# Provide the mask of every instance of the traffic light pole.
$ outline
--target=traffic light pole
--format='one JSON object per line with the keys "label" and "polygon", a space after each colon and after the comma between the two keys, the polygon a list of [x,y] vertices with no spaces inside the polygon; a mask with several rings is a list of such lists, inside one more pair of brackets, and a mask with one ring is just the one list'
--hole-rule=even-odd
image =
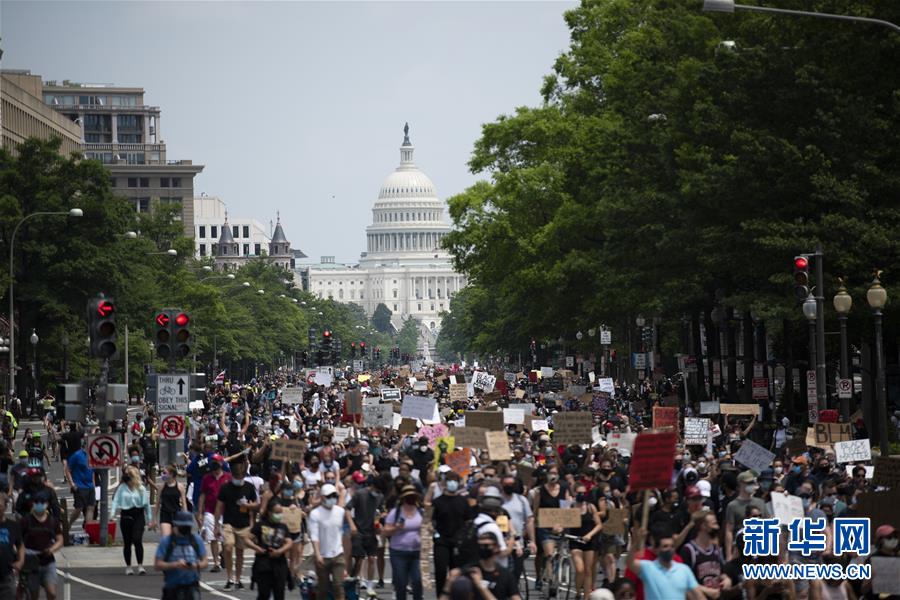
{"label": "traffic light pole", "polygon": [[[109,469],[105,468],[100,470],[100,508],[99,523],[100,529],[99,534],[101,547],[106,547],[108,543],[109,506],[108,497],[109,475]],[[97,391],[96,406],[101,406],[105,407],[107,404],[107,387],[109,376],[109,358],[104,358],[101,368],[99,383]],[[109,422],[104,419],[101,420],[103,433],[111,433],[111,428]]]}
{"label": "traffic light pole", "polygon": [[816,305],[816,373],[817,405],[820,412],[827,408],[826,381],[825,336],[824,303],[824,256],[821,243],[819,243],[814,254],[816,271],[816,293],[815,297]]}

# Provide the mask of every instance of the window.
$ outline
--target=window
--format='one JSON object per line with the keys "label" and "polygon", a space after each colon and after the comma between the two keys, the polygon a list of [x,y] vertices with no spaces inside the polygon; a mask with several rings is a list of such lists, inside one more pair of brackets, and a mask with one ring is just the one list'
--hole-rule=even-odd
{"label": "window", "polygon": [[199,232],[198,237],[201,238],[205,238],[206,236],[206,226],[199,226]]}
{"label": "window", "polygon": [[141,143],[141,134],[122,133],[118,133],[118,142],[121,144],[132,144]]}
{"label": "window", "polygon": [[206,244],[199,244],[199,255],[202,256],[206,256]]}
{"label": "window", "polygon": [[141,126],[140,117],[137,115],[121,115],[117,115],[117,128],[121,130],[140,130]]}
{"label": "window", "polygon": [[162,177],[160,180],[160,187],[163,188],[169,188],[170,186],[170,178],[166,177]]}
{"label": "window", "polygon": [[117,187],[117,178],[113,177],[111,178],[110,179],[110,186],[114,188]]}
{"label": "window", "polygon": [[249,254],[250,245],[248,244],[244,244],[243,247],[243,254],[244,256],[248,256]]}
{"label": "window", "polygon": [[248,225],[244,225],[243,228],[243,237],[246,238],[250,238],[249,227]]}
{"label": "window", "polygon": [[339,299],[343,299],[344,295],[344,293],[343,289],[339,289],[338,293]]}
{"label": "window", "polygon": [[133,95],[113,95],[109,97],[111,106],[138,106],[138,97]]}
{"label": "window", "polygon": [[127,164],[145,164],[145,157],[144,153],[126,153],[125,157]]}
{"label": "window", "polygon": [[351,290],[350,295],[351,300],[355,300],[356,298],[356,290],[354,289],[355,290]]}
{"label": "window", "polygon": [[396,312],[398,311],[398,307],[397,304],[394,304],[393,307],[393,311]]}
{"label": "window", "polygon": [[397,285],[395,284],[397,284],[397,280],[393,280],[393,284]]}
{"label": "window", "polygon": [[364,292],[361,290],[360,289],[359,299],[362,300],[364,299]]}
{"label": "window", "polygon": [[261,245],[258,243],[257,242],[254,246],[254,254],[258,256],[261,255]]}
{"label": "window", "polygon": [[130,188],[134,188],[138,187],[138,178],[130,177],[129,177],[127,181],[127,186]]}
{"label": "window", "polygon": [[233,224],[232,229],[232,236],[235,238],[239,237],[239,226]]}
{"label": "window", "polygon": [[171,187],[176,188],[182,187],[181,182],[181,178],[179,177],[172,177],[171,180]]}
{"label": "window", "polygon": [[85,133],[85,143],[100,143],[102,142],[101,138],[101,134],[97,133]]}
{"label": "window", "polygon": [[218,237],[218,226],[210,226],[211,238],[217,239]]}
{"label": "window", "polygon": [[435,309],[435,304],[433,303],[431,303],[431,311],[434,311]]}
{"label": "window", "polygon": [[148,188],[149,186],[149,178],[145,177],[141,177],[140,179],[139,177],[139,187],[144,188]]}
{"label": "window", "polygon": [[439,309],[442,310],[444,310],[444,304],[442,303],[439,304]]}
{"label": "window", "polygon": [[422,311],[422,304],[420,303],[418,303],[418,309],[416,310],[421,311]]}
{"label": "window", "polygon": [[143,197],[139,198],[134,198],[135,208],[136,212],[141,213],[146,213],[149,211],[149,207],[150,201],[149,197]]}
{"label": "window", "polygon": [[398,291],[399,290],[395,289],[393,291],[393,298],[395,298],[395,300],[398,296]]}

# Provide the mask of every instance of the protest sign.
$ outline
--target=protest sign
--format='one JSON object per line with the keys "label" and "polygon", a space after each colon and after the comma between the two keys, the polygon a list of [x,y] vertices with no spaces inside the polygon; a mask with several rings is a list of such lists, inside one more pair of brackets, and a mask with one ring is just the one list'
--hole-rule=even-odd
{"label": "protest sign", "polygon": [[514,395],[516,399],[522,399],[524,398],[526,394],[525,390],[524,390],[520,388],[516,388],[515,391]]}
{"label": "protest sign", "polygon": [[413,385],[413,390],[419,392],[427,392],[429,388],[429,382],[424,380],[417,380]]}
{"label": "protest sign", "polygon": [[629,475],[630,490],[641,490],[659,488],[667,488],[671,485],[672,472],[677,434],[673,432],[662,432],[658,433],[641,433],[635,439],[632,460]]}
{"label": "protest sign", "polygon": [[566,391],[571,397],[579,397],[587,392],[586,386],[576,385],[569,385]]}
{"label": "protest sign", "polygon": [[614,394],[615,392],[614,382],[612,378],[599,378],[598,383],[599,391],[611,394]]}
{"label": "protest sign", "polygon": [[607,520],[603,522],[603,533],[607,535],[613,535],[624,536],[627,526],[627,522],[629,518],[629,509],[625,508],[619,508],[611,507],[607,502]]}
{"label": "protest sign", "polygon": [[697,444],[706,445],[708,436],[710,420],[707,418],[696,418],[686,417],[684,428],[684,442],[686,445]]}
{"label": "protest sign", "polygon": [[272,442],[272,451],[271,456],[273,460],[285,460],[294,462],[298,462],[303,460],[305,448],[304,442],[297,440],[291,440],[280,438]]}
{"label": "protest sign", "polygon": [[549,378],[553,377],[554,373],[554,369],[551,367],[546,367],[542,366],[540,369],[540,374],[541,378]]}
{"label": "protest sign", "polygon": [[487,449],[487,444],[485,435],[487,429],[480,427],[455,427],[453,433],[455,440],[456,446],[460,447],[480,449]]}
{"label": "protest sign", "polygon": [[400,401],[402,397],[401,389],[393,388],[381,388],[381,396],[383,400],[387,402],[394,401]]}
{"label": "protest sign", "polygon": [[481,371],[476,371],[473,375],[472,383],[474,387],[480,388],[486,393],[492,392],[496,381],[496,377],[485,372]]}
{"label": "protest sign", "polygon": [[771,496],[774,517],[778,518],[781,525],[788,525],[798,519],[803,519],[805,515],[801,497],[773,492]]}
{"label": "protest sign", "polygon": [[504,424],[523,425],[525,421],[525,412],[523,409],[513,408],[503,408]]}
{"label": "protest sign", "polygon": [[494,461],[501,460],[511,460],[511,455],[509,448],[509,441],[505,431],[488,431],[485,435],[490,459]]}
{"label": "protest sign", "polygon": [[574,411],[570,412],[558,412],[553,415],[553,442],[558,445],[583,444],[592,444],[592,438],[591,429],[593,425],[593,417],[591,413],[580,411]]}
{"label": "protest sign", "polygon": [[351,434],[351,427],[335,427],[333,435],[333,442],[338,443],[343,442],[349,438]]}
{"label": "protest sign", "polygon": [[720,406],[720,410],[721,414],[732,415],[743,415],[758,416],[760,408],[758,404],[743,404],[721,403]]}
{"label": "protest sign", "polygon": [[403,399],[401,412],[401,416],[405,418],[427,420],[432,420],[435,412],[435,399],[428,397],[406,395]]}
{"label": "protest sign", "polygon": [[581,526],[581,511],[576,508],[538,508],[538,527],[543,528],[576,528]]}
{"label": "protest sign", "polygon": [[654,406],[652,413],[652,425],[654,429],[660,429],[670,427],[677,432],[678,428],[678,407],[670,407]]}
{"label": "protest sign", "polygon": [[392,426],[393,411],[392,406],[389,402],[388,404],[363,404],[363,422],[367,428],[372,428],[380,427],[383,428],[388,428]]}
{"label": "protest sign", "polygon": [[720,414],[720,401],[700,401],[700,415],[713,415]]}
{"label": "protest sign", "polygon": [[302,388],[293,387],[295,388],[286,388],[282,390],[282,404],[299,404],[303,402],[303,392]]}
{"label": "protest sign", "polygon": [[734,460],[759,473],[770,467],[776,455],[765,448],[748,439],[742,441],[739,451],[734,456]]}
{"label": "protest sign", "polygon": [[900,491],[896,490],[887,490],[889,491],[868,492],[859,495],[856,507],[856,517],[869,517],[872,523],[871,534],[873,541],[876,529],[875,525],[890,525],[900,530],[900,513],[897,509],[900,504]]}
{"label": "protest sign", "polygon": [[632,454],[634,443],[637,434],[633,433],[623,433],[616,432],[607,434],[607,448],[617,450],[621,454]]}
{"label": "protest sign", "polygon": [[894,556],[872,556],[870,560],[872,567],[872,590],[875,594],[900,595],[900,557]]}
{"label": "protest sign", "polygon": [[888,487],[895,491],[900,490],[900,458],[886,457],[876,457],[874,461],[874,468],[873,483],[878,486]]}
{"label": "protest sign", "polygon": [[397,429],[399,434],[404,435],[415,434],[418,428],[417,426],[416,419],[408,418],[403,417]]}
{"label": "protest sign", "polygon": [[807,429],[806,442],[807,446],[812,446],[827,449],[833,448],[834,443],[841,441],[849,441],[853,439],[852,426],[848,423],[816,423]]}
{"label": "protest sign", "polygon": [[865,469],[865,479],[872,479],[874,475],[874,466],[864,465],[851,465],[849,464],[845,466],[845,471],[848,478],[853,478],[853,470],[860,466]]}
{"label": "protest sign", "polygon": [[871,460],[871,448],[869,439],[856,440],[836,442],[834,445],[836,461],[838,463],[845,463]]}
{"label": "protest sign", "polygon": [[466,402],[468,398],[467,387],[466,383],[451,383],[449,388],[450,396],[450,400],[453,402]]}
{"label": "protest sign", "polygon": [[362,402],[361,393],[359,389],[354,389],[346,391],[344,395],[345,404],[348,415],[357,415],[361,414]]}
{"label": "protest sign", "polygon": [[531,431],[535,432],[538,431],[549,431],[548,423],[546,419],[531,419]]}
{"label": "protest sign", "polygon": [[510,372],[505,372],[504,375],[504,379],[507,383],[511,385],[515,385],[517,381],[516,373]]}
{"label": "protest sign", "polygon": [[466,427],[482,427],[489,430],[496,431],[505,431],[503,420],[503,413],[496,411],[468,411],[465,413]]}
{"label": "protest sign", "polygon": [[322,371],[316,371],[314,379],[314,384],[329,387],[332,385],[333,377],[331,373]]}
{"label": "protest sign", "polygon": [[464,448],[448,454],[444,455],[445,464],[450,467],[452,471],[456,473],[465,480],[468,475],[470,470],[471,452],[470,448]]}

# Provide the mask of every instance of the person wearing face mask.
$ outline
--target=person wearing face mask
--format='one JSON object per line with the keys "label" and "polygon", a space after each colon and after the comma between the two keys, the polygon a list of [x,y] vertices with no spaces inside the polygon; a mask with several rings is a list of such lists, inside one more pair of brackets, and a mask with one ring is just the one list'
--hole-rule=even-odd
{"label": "person wearing face mask", "polygon": [[513,474],[507,473],[501,480],[503,500],[502,508],[506,511],[515,532],[516,551],[513,557],[513,571],[518,580],[525,566],[524,546],[527,542],[527,548],[531,555],[535,555],[537,549],[535,535],[535,517],[531,506],[526,498],[517,492],[518,480]]}
{"label": "person wearing face mask", "polygon": [[766,506],[762,499],[754,496],[760,489],[754,472],[747,470],[738,475],[739,492],[737,497],[728,504],[725,516],[725,542],[726,560],[731,561],[733,552],[733,542],[735,533],[742,528],[746,512],[748,506],[758,509],[763,517],[769,516]]}
{"label": "person wearing face mask", "polygon": [[796,494],[796,490],[806,477],[805,472],[809,463],[806,456],[801,455],[793,458],[791,462],[791,467],[789,472],[784,479],[785,489],[792,495]]}
{"label": "person wearing face mask", "polygon": [[436,589],[443,589],[447,576],[448,570],[458,567],[455,554],[456,542],[456,536],[462,528],[465,521],[475,517],[474,512],[466,497],[460,494],[461,478],[457,473],[450,471],[444,475],[443,492],[440,496],[434,499],[432,505],[432,519],[434,534],[434,543],[433,547]]}
{"label": "person wearing face mask", "polygon": [[[697,580],[690,568],[677,560],[673,535],[663,526],[659,526],[653,533],[654,545],[652,549],[655,559],[637,559],[638,555],[644,550],[647,533],[643,528],[638,528],[632,532],[632,543],[626,559],[627,569],[643,583],[637,598],[657,599],[670,598],[689,598],[693,600],[700,600],[704,598]],[[712,597],[718,597],[717,589]]]}
{"label": "person wearing face mask", "polygon": [[382,532],[390,539],[390,556],[393,579],[394,594],[395,600],[406,600],[407,584],[411,584],[414,600],[423,600],[423,590],[420,566],[421,536],[420,532],[424,516],[418,507],[419,493],[413,485],[406,485],[400,492],[400,504],[387,514]]}
{"label": "person wearing face mask", "polygon": [[7,501],[7,494],[0,494],[0,545],[0,598],[15,598],[17,585],[16,574],[21,571],[25,561],[25,548],[22,542],[21,528],[18,522],[6,517]]}
{"label": "person wearing face mask", "polygon": [[110,509],[110,518],[114,519],[117,511],[121,510],[120,528],[123,541],[123,554],[126,566],[125,575],[132,575],[131,560],[131,549],[133,545],[138,566],[138,575],[146,574],[143,564],[143,535],[146,523],[151,530],[156,528],[152,516],[148,492],[141,480],[138,470],[131,466],[127,466],[124,470],[122,481],[116,490]]}
{"label": "person wearing face mask", "polygon": [[384,497],[378,490],[371,485],[369,478],[361,471],[354,471],[352,478],[357,487],[347,503],[345,508],[352,513],[357,533],[352,536],[351,545],[354,562],[350,571],[352,577],[359,577],[363,564],[366,564],[366,577],[362,582],[370,597],[376,596],[374,576],[375,576],[375,564],[378,546],[375,528],[375,524],[378,520],[384,504]]}
{"label": "person wearing face mask", "polygon": [[189,512],[178,512],[173,519],[173,530],[171,535],[162,537],[157,548],[154,566],[164,574],[163,600],[193,600],[199,597],[200,572],[207,567],[208,561],[206,550],[201,536],[192,532],[193,518]]}
{"label": "person wearing face mask", "polygon": [[[533,513],[537,514],[540,508],[561,508],[560,501],[572,501],[567,489],[561,485],[559,478],[559,471],[557,465],[552,465],[548,468],[546,482],[538,488],[538,492],[532,496],[532,505]],[[542,556],[536,558],[536,570],[541,576],[536,584],[536,589],[540,589],[538,585],[549,573],[550,561],[541,559],[554,556],[556,549],[556,541],[552,536],[562,534],[562,528],[538,528],[535,533],[537,543],[541,546]]]}
{"label": "person wearing face mask", "polygon": [[172,522],[176,513],[182,511],[187,510],[185,488],[177,479],[177,466],[169,465],[160,476],[162,480],[157,490],[156,519],[160,527],[160,532],[162,536],[170,535],[172,531]]}
{"label": "person wearing face mask", "polygon": [[337,504],[338,498],[338,490],[333,484],[324,484],[320,491],[321,503],[309,513],[308,521],[310,538],[312,543],[317,581],[317,598],[328,598],[332,592],[334,600],[344,600],[344,589],[342,581],[347,578],[347,567],[344,557],[342,541],[342,531],[344,523],[350,521],[349,513]]}
{"label": "person wearing face mask", "polygon": [[458,569],[453,570],[444,587],[440,588],[438,599],[450,599],[454,583],[457,579],[466,578],[471,580],[475,598],[479,600],[520,600],[521,596],[518,589],[517,579],[512,571],[501,566],[496,559],[499,551],[498,541],[495,534],[486,532],[478,535],[478,563],[465,571]]}
{"label": "person wearing face mask", "polygon": [[[230,483],[225,483],[219,490],[215,511],[216,526],[222,532],[224,560],[227,579],[225,589],[237,588],[242,590],[241,578],[244,550],[251,523],[251,512],[259,509],[260,503],[253,485],[243,479],[246,469],[246,463],[236,463],[233,467]],[[233,571],[232,567],[233,550],[238,551]],[[220,519],[223,525],[219,525]]]}
{"label": "person wearing face mask", "polygon": [[48,513],[49,494],[41,492],[34,496],[31,512],[20,521],[23,543],[25,547],[26,563],[36,557],[36,564],[34,569],[30,569],[36,575],[28,581],[33,586],[30,591],[32,598],[39,598],[40,587],[44,588],[48,600],[54,600],[56,596],[56,588],[57,580],[55,554],[63,545],[63,536],[60,522]]}
{"label": "person wearing face mask", "polygon": [[569,545],[572,556],[572,562],[575,569],[575,585],[576,599],[587,597],[593,587],[594,572],[595,538],[602,528],[600,517],[594,505],[590,503],[586,487],[581,484],[575,486],[575,503],[573,507],[581,512],[581,525],[576,528],[569,528],[566,533],[579,539],[579,541],[571,540]]}
{"label": "person wearing face mask", "polygon": [[287,555],[294,546],[287,527],[283,522],[284,507],[280,502],[271,502],[264,515],[252,528],[246,541],[247,545],[256,553],[253,568],[252,580],[258,587],[257,600],[269,600],[270,596],[277,600],[284,600],[289,571]]}
{"label": "person wearing face mask", "polygon": [[723,590],[731,587],[732,583],[730,579],[723,571],[725,564],[724,556],[718,543],[720,528],[714,513],[702,511],[694,514],[693,519],[695,535],[694,539],[688,542],[680,549],[679,554],[684,562],[692,571],[701,586],[701,590],[705,593],[710,589]]}
{"label": "person wearing face mask", "polygon": [[427,476],[430,467],[434,461],[434,451],[430,449],[427,437],[422,436],[418,439],[416,444],[412,447],[408,453],[413,463],[413,468],[418,470],[420,483],[424,489],[427,485]]}

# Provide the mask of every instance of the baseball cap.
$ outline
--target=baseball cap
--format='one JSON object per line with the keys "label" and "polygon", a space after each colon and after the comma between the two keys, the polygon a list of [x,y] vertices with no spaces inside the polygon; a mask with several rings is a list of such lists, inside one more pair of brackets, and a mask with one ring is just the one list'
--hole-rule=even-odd
{"label": "baseball cap", "polygon": [[897,530],[892,525],[887,524],[877,527],[875,534],[876,540],[885,537],[892,535],[897,533]]}
{"label": "baseball cap", "polygon": [[323,497],[331,496],[332,495],[337,494],[337,488],[332,484],[324,484],[321,489],[320,492]]}
{"label": "baseball cap", "polygon": [[793,464],[807,465],[808,461],[806,457],[802,455],[795,457],[791,460]]}
{"label": "baseball cap", "polygon": [[696,498],[703,497],[701,491],[697,485],[691,485],[686,487],[685,492],[685,498],[689,499],[692,498]]}
{"label": "baseball cap", "polygon": [[711,497],[711,485],[709,481],[705,480],[699,480],[696,485],[702,497],[707,498]]}
{"label": "baseball cap", "polygon": [[360,471],[355,471],[352,475],[352,479],[354,482],[358,484],[363,482],[367,479],[365,475]]}
{"label": "baseball cap", "polygon": [[171,523],[175,526],[193,526],[194,522],[193,516],[190,512],[184,511],[178,511],[175,515]]}
{"label": "baseball cap", "polygon": [[27,458],[29,455],[27,451],[25,450],[21,450],[18,455],[19,458]]}
{"label": "baseball cap", "polygon": [[739,483],[750,483],[755,482],[757,478],[755,474],[751,470],[747,470],[740,473],[737,478]]}
{"label": "baseball cap", "polygon": [[439,474],[440,473],[446,473],[452,470],[449,466],[445,464],[446,465],[441,465],[438,469]]}

